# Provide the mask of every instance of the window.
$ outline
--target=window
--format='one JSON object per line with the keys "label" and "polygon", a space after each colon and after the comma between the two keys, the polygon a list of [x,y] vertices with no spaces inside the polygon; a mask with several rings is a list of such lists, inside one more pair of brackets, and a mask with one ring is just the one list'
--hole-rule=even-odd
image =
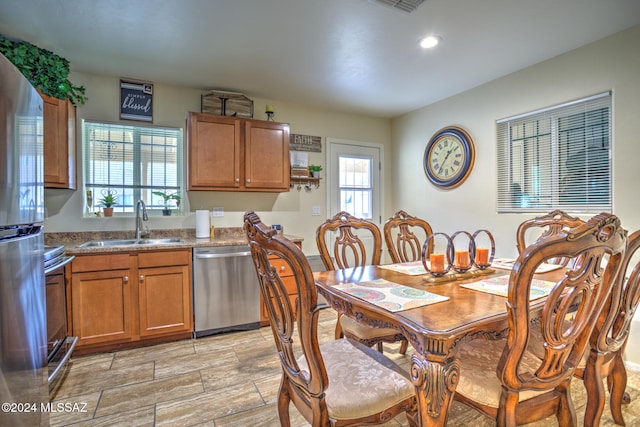
{"label": "window", "polygon": [[588,213],[610,212],[612,207],[611,166],[611,94],[607,92],[587,98],[497,121],[498,185],[497,211],[501,213],[510,212],[547,212],[555,209]]}
{"label": "window", "polygon": [[134,211],[136,201],[142,199],[146,204],[148,209],[162,209],[164,205],[163,197],[151,194],[154,190],[177,194],[183,197],[183,164],[182,160],[183,148],[182,129],[153,127],[144,127],[83,121],[83,150],[84,184],[87,196],[85,200],[85,208],[88,216],[99,210],[98,202],[108,190],[117,193],[117,204],[114,212],[129,213]]}
{"label": "window", "polygon": [[373,187],[373,178],[372,167],[373,159],[369,157],[358,157],[342,155],[339,158],[339,176],[340,210],[348,212],[357,218],[372,219],[373,197],[372,199]]}

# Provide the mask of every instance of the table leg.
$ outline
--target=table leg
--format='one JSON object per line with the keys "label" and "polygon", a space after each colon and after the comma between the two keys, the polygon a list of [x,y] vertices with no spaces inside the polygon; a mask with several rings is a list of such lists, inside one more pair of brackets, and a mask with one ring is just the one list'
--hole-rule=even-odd
{"label": "table leg", "polygon": [[438,360],[429,360],[418,354],[413,354],[410,374],[412,382],[415,386],[418,405],[419,426],[445,426],[449,410],[453,401],[453,397],[459,378],[459,363],[453,358],[442,358]]}

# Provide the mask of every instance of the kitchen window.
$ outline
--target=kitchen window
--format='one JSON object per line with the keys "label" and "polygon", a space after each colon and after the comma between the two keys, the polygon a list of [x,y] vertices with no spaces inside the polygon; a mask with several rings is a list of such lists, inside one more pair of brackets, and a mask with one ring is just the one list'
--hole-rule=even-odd
{"label": "kitchen window", "polygon": [[571,212],[593,213],[612,212],[611,93],[607,92],[586,98],[504,119],[497,121],[498,185],[497,212],[502,213],[518,212],[537,213],[559,209]]}
{"label": "kitchen window", "polygon": [[[100,211],[99,200],[109,191],[117,193],[117,203],[114,207],[115,213],[134,213],[136,200],[142,199],[150,210],[161,210],[164,206],[163,197],[152,194],[153,190],[177,194],[183,198],[183,130],[175,128],[150,127],[83,121],[83,160],[85,199],[84,203],[85,215],[91,216]],[[173,205],[174,210],[180,205]]]}

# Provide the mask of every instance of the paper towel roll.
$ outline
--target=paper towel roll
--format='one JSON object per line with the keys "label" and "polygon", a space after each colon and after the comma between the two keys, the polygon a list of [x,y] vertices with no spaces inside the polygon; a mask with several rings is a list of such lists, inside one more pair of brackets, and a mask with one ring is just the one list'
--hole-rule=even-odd
{"label": "paper towel roll", "polygon": [[196,210],[196,238],[208,238],[210,234],[210,214],[208,210]]}

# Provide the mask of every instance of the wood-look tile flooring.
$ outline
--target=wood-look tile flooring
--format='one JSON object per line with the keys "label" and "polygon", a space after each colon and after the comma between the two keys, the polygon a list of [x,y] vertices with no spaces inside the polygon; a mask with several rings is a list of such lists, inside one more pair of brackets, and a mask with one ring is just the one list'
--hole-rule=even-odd
{"label": "wood-look tile flooring", "polygon": [[[86,404],[85,412],[59,412],[50,414],[51,426],[184,426],[235,427],[280,426],[275,405],[281,372],[270,328],[262,328],[254,331],[240,332],[110,353],[74,358],[64,381],[52,396],[55,402]],[[494,421],[455,401],[448,422],[448,426],[495,426]],[[622,409],[628,426],[640,425],[640,374],[629,373],[629,384],[627,389],[633,401]],[[332,309],[324,309],[320,317],[320,334],[322,343],[333,339],[336,315]],[[582,382],[576,379],[572,384],[572,393],[581,426],[586,398]],[[406,370],[409,366],[411,350],[404,356],[398,353],[398,345],[385,345],[385,352]],[[309,426],[291,404],[290,412],[293,426]],[[607,403],[600,426],[614,426]],[[408,425],[403,414],[384,425],[389,426]],[[545,421],[529,424],[536,427],[558,425],[552,416]]]}

